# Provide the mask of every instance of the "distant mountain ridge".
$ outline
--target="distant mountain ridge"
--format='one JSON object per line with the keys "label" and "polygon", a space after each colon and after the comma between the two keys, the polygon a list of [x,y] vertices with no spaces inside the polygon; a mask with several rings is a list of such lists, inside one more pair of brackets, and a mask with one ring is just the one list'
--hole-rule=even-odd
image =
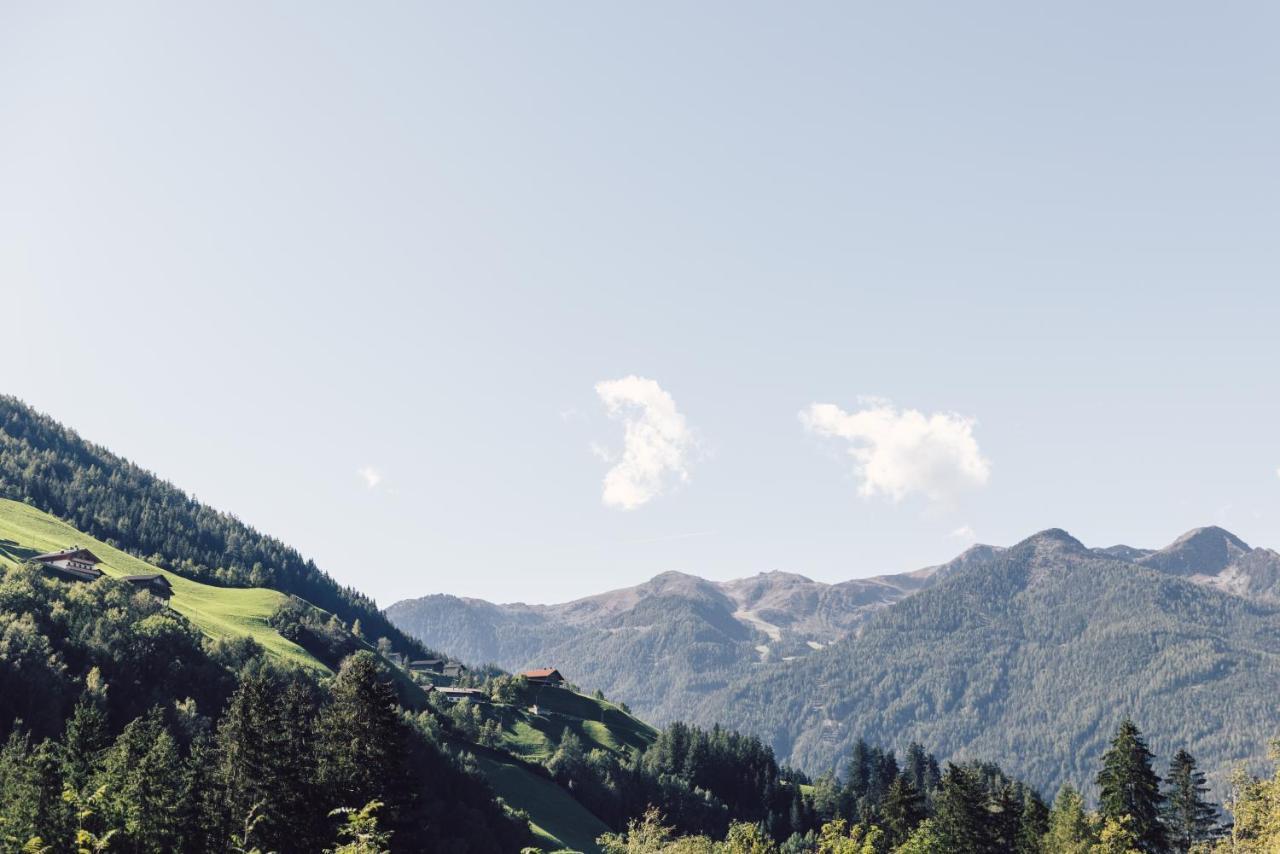
{"label": "distant mountain ridge", "polygon": [[[918,570],[835,583],[818,582],[796,573],[773,571],[720,583],[677,571],[663,572],[646,582],[559,604],[492,603],[485,600],[440,594],[395,603],[386,610],[393,622],[428,644],[449,644],[450,651],[466,660],[495,663],[508,668],[526,666],[555,654],[556,644],[580,638],[579,629],[617,630],[649,628],[645,615],[652,614],[659,623],[672,617],[654,609],[654,602],[676,603],[676,613],[691,608],[712,628],[731,641],[750,641],[758,659],[791,659],[838,641],[861,626],[872,614],[932,585],[967,567],[991,561],[1006,550],[1000,546],[974,545],[947,563]],[[1160,550],[1121,545],[1089,549],[1059,528],[1041,533],[1045,537],[1069,538],[1079,550],[1183,577],[1197,584],[1261,602],[1280,604],[1280,554],[1268,548],[1254,548],[1221,527],[1210,526],[1191,530]]]}
{"label": "distant mountain ridge", "polygon": [[[386,613],[405,632],[462,656],[509,668],[552,663],[586,689],[600,688],[658,722],[679,718],[738,727],[767,738],[783,758],[814,772],[837,765],[856,737],[892,739],[910,735],[944,755],[992,757],[1050,790],[1065,780],[1087,784],[1084,776],[1115,716],[1128,711],[1154,728],[1153,739],[1180,738],[1201,751],[1220,782],[1228,762],[1252,758],[1238,746],[1262,744],[1280,730],[1275,704],[1259,703],[1259,680],[1280,695],[1280,555],[1213,526],[1189,532],[1160,550],[1120,546],[1091,549],[1059,528],[1041,532],[1010,548],[976,545],[945,565],[829,585],[789,573],[770,573],[719,583],[680,573],[665,573],[641,585],[558,605],[501,605],[440,595],[396,603]],[[1206,733],[1174,732],[1186,721],[1218,720],[1238,739],[1227,745]],[[1039,710],[1032,720],[1013,713],[1023,704]],[[1036,757],[1035,766],[1019,766],[1018,755]],[[1051,738],[1049,720],[1061,728],[1057,743]],[[1204,710],[1215,690],[1217,709]]]}

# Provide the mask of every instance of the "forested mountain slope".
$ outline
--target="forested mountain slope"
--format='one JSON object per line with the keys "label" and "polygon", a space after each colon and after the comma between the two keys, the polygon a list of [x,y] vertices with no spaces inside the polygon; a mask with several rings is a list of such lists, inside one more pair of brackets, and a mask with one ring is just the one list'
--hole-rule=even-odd
{"label": "forested mountain slope", "polygon": [[793,661],[845,637],[875,612],[948,576],[959,568],[999,553],[994,547],[976,546],[950,563],[910,573],[827,584],[789,573],[773,572],[719,584],[679,572],[667,572],[643,584],[557,605],[503,605],[439,594],[393,604],[386,613],[400,628],[432,646],[445,646],[465,660],[493,662],[510,670],[554,664],[580,684],[626,701],[645,717],[664,722],[681,717],[690,703],[707,692],[726,685],[733,676],[749,674],[762,661]]}
{"label": "forested mountain slope", "polygon": [[0,497],[26,502],[111,545],[183,577],[218,586],[268,588],[296,595],[352,624],[358,619],[367,638],[388,637],[396,648],[421,656],[428,651],[393,627],[369,597],[341,585],[292,548],[251,528],[231,515],[203,505],[170,483],[92,443],[14,398],[0,395]]}
{"label": "forested mountain slope", "polygon": [[721,584],[670,572],[645,584],[561,605],[502,605],[441,595],[397,603],[387,613],[400,627],[432,644],[447,638],[466,656],[511,668],[554,663],[587,689],[602,688],[657,723],[684,717],[705,724],[719,722],[764,736],[787,761],[816,772],[840,763],[856,737],[899,747],[914,739],[949,755],[993,758],[1050,792],[1064,779],[1083,784],[1109,726],[1124,712],[1144,721],[1159,747],[1168,739],[1191,746],[1220,781],[1231,761],[1252,757],[1280,725],[1280,717],[1264,691],[1277,691],[1275,655],[1280,651],[1280,555],[1210,526],[1189,532],[1161,550],[1126,546],[1088,549],[1063,532],[1044,532],[1009,550],[977,545],[943,567],[830,585],[779,572]]}
{"label": "forested mountain slope", "polygon": [[[893,746],[916,740],[949,757],[989,756],[1046,792],[1067,781],[1085,785],[1116,719],[1126,715],[1143,720],[1157,753],[1184,744],[1200,759],[1218,785],[1232,763],[1260,759],[1259,748],[1280,729],[1280,613],[1274,605],[1229,594],[1162,570],[1092,552],[1063,531],[1040,533],[987,561],[973,565],[875,615],[854,635],[822,652],[785,665],[763,664],[753,675],[704,698],[693,714],[695,720],[722,720],[768,738],[782,756],[812,771],[830,767],[844,756],[858,737]],[[1235,566],[1250,553],[1244,551],[1222,568]]]}

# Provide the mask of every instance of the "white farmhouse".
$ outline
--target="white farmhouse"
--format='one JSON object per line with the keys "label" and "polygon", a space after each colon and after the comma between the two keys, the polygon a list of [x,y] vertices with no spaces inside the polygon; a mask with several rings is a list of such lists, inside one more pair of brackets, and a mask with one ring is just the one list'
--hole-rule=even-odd
{"label": "white farmhouse", "polygon": [[47,568],[79,580],[92,581],[104,574],[95,566],[102,561],[88,549],[72,546],[71,548],[60,551],[35,556],[32,560],[42,564]]}

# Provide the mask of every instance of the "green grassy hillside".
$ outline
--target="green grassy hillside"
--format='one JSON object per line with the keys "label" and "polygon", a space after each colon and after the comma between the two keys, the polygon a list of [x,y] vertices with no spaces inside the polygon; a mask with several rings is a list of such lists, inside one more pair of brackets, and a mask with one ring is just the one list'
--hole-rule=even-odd
{"label": "green grassy hillside", "polygon": [[599,748],[619,754],[626,754],[646,748],[655,740],[657,733],[653,728],[627,713],[615,704],[559,688],[543,688],[532,693],[538,710],[536,715],[528,706],[492,706],[489,711],[498,717],[503,727],[503,747],[514,755],[531,760],[544,760],[553,754],[565,732],[572,731],[582,742],[586,750]]}
{"label": "green grassy hillside", "polygon": [[100,567],[106,575],[114,577],[157,572],[165,575],[173,586],[172,609],[184,616],[204,634],[216,639],[248,635],[275,656],[314,671],[328,673],[328,668],[300,646],[280,636],[267,622],[275,609],[288,598],[284,593],[262,588],[222,588],[199,583],[158,568],[108,545],[33,507],[7,499],[0,499],[0,564],[18,564],[37,554],[65,548],[73,544],[89,548],[104,562]]}
{"label": "green grassy hillside", "polygon": [[530,825],[541,847],[549,851],[565,849],[591,854],[600,850],[595,843],[596,837],[608,831],[607,827],[560,786],[496,752],[477,752],[477,761],[494,790],[510,806],[525,811],[530,817]]}

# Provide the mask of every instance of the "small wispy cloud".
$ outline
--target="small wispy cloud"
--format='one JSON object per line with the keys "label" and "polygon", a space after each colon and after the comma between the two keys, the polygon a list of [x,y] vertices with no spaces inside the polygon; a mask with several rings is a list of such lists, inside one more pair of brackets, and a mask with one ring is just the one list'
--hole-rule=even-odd
{"label": "small wispy cloud", "polygon": [[798,415],[807,431],[822,437],[846,439],[850,444],[849,453],[854,459],[860,494],[869,497],[882,495],[898,502],[911,494],[920,494],[932,501],[944,501],[952,498],[961,490],[984,486],[990,478],[991,462],[983,456],[973,433],[975,419],[953,413],[941,412],[927,415],[917,410],[896,408],[890,401],[876,398],[859,398],[860,409],[849,413],[833,404],[812,404]]}
{"label": "small wispy cloud", "polygon": [[671,481],[684,482],[688,480],[687,459],[693,444],[693,435],[683,415],[678,411],[674,399],[654,380],[632,375],[623,378],[598,382],[595,389],[609,417],[624,424],[624,443],[620,454],[615,454],[597,444],[592,445],[593,454],[613,464],[604,477],[602,499],[605,505],[631,511],[663,493]]}
{"label": "small wispy cloud", "polygon": [[950,536],[967,544],[971,544],[977,541],[976,533],[972,527],[966,524],[959,527],[950,532]]}
{"label": "small wispy cloud", "polygon": [[383,478],[382,473],[378,470],[371,466],[365,466],[358,469],[357,473],[363,480],[367,488],[371,490],[375,488],[382,482]]}

